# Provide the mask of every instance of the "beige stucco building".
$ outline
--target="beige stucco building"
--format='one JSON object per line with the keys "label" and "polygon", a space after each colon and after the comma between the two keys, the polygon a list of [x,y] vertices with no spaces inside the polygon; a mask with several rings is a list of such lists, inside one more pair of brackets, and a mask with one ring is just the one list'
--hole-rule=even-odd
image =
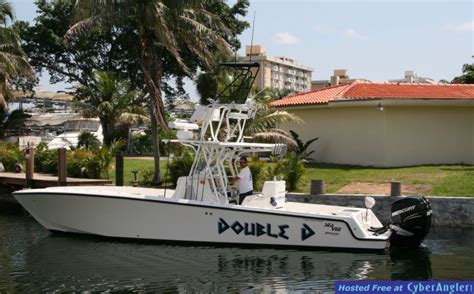
{"label": "beige stucco building", "polygon": [[379,83],[357,83],[323,89],[288,97],[273,103],[275,106],[283,108],[299,116],[305,123],[284,126],[284,128],[296,131],[304,141],[319,136],[319,140],[312,144],[314,158],[317,162],[384,167],[421,165],[428,164],[474,164],[474,85],[383,84]]}
{"label": "beige stucco building", "polygon": [[294,59],[286,57],[275,57],[267,56],[265,47],[261,45],[255,45],[251,46],[246,46],[246,56],[239,58],[243,61],[251,61],[256,62],[260,65],[258,74],[254,83],[261,89],[268,88],[274,88],[291,90],[293,92],[304,92],[311,89],[311,78],[313,69],[310,67],[299,65]]}

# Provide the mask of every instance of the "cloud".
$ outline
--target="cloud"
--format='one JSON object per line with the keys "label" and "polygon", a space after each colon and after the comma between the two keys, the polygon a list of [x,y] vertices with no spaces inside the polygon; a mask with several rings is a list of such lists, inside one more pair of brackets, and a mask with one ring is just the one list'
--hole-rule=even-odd
{"label": "cloud", "polygon": [[447,24],[444,26],[444,30],[452,32],[462,33],[463,32],[474,32],[474,20],[466,22],[459,24]]}
{"label": "cloud", "polygon": [[364,35],[359,33],[355,30],[351,28],[350,28],[343,31],[343,36],[344,36],[348,38],[360,40],[364,40],[362,41],[368,40],[368,37]]}
{"label": "cloud", "polygon": [[279,32],[281,33],[276,33],[273,37],[273,41],[277,43],[278,44],[286,45],[290,45],[295,44],[299,42],[299,39],[294,35],[288,32]]}

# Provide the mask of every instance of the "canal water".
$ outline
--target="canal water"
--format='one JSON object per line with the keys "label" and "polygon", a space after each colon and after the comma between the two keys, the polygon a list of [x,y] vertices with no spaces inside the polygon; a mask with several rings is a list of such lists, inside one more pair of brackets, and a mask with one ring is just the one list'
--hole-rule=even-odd
{"label": "canal water", "polygon": [[441,229],[431,231],[425,243],[425,249],[393,251],[379,254],[323,251],[306,251],[275,249],[222,248],[209,246],[180,246],[155,243],[127,242],[116,240],[51,234],[20,209],[0,202],[0,293],[75,292],[87,291],[96,292],[116,291],[137,292],[212,292],[216,293],[231,292],[256,293],[265,292],[303,292],[334,292],[335,281],[367,279],[386,280],[472,280],[474,276],[474,230]]}

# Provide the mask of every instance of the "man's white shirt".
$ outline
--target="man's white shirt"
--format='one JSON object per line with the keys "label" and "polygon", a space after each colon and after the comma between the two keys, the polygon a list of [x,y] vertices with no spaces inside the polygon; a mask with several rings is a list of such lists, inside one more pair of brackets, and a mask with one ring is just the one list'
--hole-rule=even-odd
{"label": "man's white shirt", "polygon": [[249,167],[248,166],[246,167],[241,169],[238,175],[239,179],[237,185],[238,183],[239,194],[243,194],[253,190],[253,182],[251,172]]}

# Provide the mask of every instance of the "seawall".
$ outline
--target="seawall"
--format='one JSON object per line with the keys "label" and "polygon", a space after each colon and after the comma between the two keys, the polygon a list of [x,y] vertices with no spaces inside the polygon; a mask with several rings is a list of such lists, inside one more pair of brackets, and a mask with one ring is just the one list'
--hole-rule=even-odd
{"label": "seawall", "polygon": [[[432,223],[432,227],[451,227],[474,228],[474,198],[468,197],[454,197],[428,196],[427,198],[431,203],[433,212]],[[312,203],[334,205],[342,206],[365,207],[364,200],[365,196],[371,196],[376,200],[376,204],[372,209],[379,219],[385,224],[390,222],[390,213],[391,203],[405,196],[394,197],[390,196],[362,195],[346,195],[332,194],[316,195],[296,193],[287,193],[288,201],[308,203]]]}

